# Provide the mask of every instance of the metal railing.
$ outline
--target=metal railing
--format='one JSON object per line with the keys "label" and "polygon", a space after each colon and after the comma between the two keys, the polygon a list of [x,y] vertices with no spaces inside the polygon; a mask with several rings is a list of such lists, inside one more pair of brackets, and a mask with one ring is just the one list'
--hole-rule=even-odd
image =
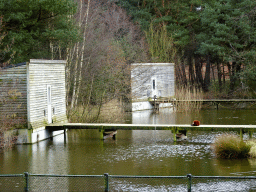
{"label": "metal railing", "polygon": [[23,174],[8,174],[0,175],[0,191],[23,191],[27,192],[34,191],[106,191],[104,192],[113,191],[177,191],[189,191],[187,192],[196,191],[252,191],[256,190],[256,176],[194,176],[190,174],[183,176],[135,176],[113,175],[106,174],[102,175],[61,175],[39,174],[30,174],[26,172]]}

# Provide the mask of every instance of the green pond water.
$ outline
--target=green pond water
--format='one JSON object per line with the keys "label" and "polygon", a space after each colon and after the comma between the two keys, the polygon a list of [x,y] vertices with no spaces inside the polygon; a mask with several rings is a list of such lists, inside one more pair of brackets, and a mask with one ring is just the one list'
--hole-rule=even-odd
{"label": "green pond water", "polygon": [[[97,138],[98,133],[97,130],[71,130],[67,132],[66,140],[64,143],[64,135],[55,136],[52,140],[47,140],[31,145],[17,145],[11,150],[0,154],[0,174],[18,174],[26,172],[37,174],[45,174],[100,175],[107,173],[111,175],[140,175],[163,176],[183,176],[189,174],[200,176],[256,176],[256,159],[240,159],[232,160],[216,159],[211,149],[211,144],[213,143],[216,136],[222,134],[222,132],[199,132],[191,131],[187,133],[188,141],[174,142],[171,131],[141,130],[135,130],[131,131],[121,130],[117,131],[117,140],[108,139],[103,141]],[[168,124],[190,124],[194,119],[198,120],[203,124],[256,124],[255,110],[245,109],[233,110],[235,109],[204,109],[199,112],[185,113],[177,113],[170,109],[160,109],[159,113],[155,114],[150,111],[127,113],[127,123]],[[256,185],[244,181],[237,181],[239,188],[234,186],[232,181],[223,181],[223,191],[252,191]],[[137,185],[132,186],[126,183],[116,183],[116,187],[114,191],[159,191],[159,189],[153,190]],[[163,187],[161,191],[182,191],[182,186],[176,189]],[[212,189],[217,189],[221,182],[212,182]],[[204,188],[203,184],[199,184],[197,189]],[[256,138],[256,133],[252,136]],[[247,139],[248,135],[243,137]]]}

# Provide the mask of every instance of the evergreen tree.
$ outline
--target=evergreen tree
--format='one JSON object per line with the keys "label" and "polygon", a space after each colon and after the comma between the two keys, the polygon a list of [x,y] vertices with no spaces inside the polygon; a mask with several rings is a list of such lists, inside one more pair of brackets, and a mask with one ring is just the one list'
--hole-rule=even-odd
{"label": "evergreen tree", "polygon": [[229,68],[230,74],[230,88],[231,92],[234,90],[235,84],[238,79],[242,64],[245,65],[249,62],[252,57],[248,56],[255,52],[255,44],[256,38],[255,29],[255,14],[256,2],[248,0],[219,0],[211,3],[205,4],[202,12],[201,17],[202,31],[197,35],[197,39],[200,45],[197,51],[203,55],[211,55],[212,59],[214,57],[226,64]]}
{"label": "evergreen tree", "polygon": [[[175,49],[176,57],[173,57],[173,51],[169,53],[171,58],[169,61],[165,60],[165,62],[176,62],[176,77],[177,81],[187,86],[187,79],[184,65],[186,62],[189,66],[190,74],[189,78],[192,85],[195,83],[193,60],[195,56],[194,53],[197,47],[196,34],[201,30],[200,13],[201,8],[202,4],[202,0],[182,0],[178,1],[160,0],[141,0],[137,1],[133,0],[119,0],[120,4],[125,7],[132,16],[134,20],[138,22],[145,31],[153,32],[150,26],[151,21],[153,25],[153,30],[157,31],[163,27],[166,27],[168,36],[172,38],[173,45],[171,46]],[[196,70],[198,79],[202,76],[200,69]],[[196,81],[199,83],[200,79]],[[172,59],[176,58],[176,60]]]}
{"label": "evergreen tree", "polygon": [[54,59],[52,54],[54,46],[62,47],[66,47],[68,43],[77,38],[76,28],[74,27],[71,15],[73,15],[76,10],[75,3],[71,0],[29,0],[0,0],[0,13],[3,17],[2,22],[2,29],[1,33],[5,34],[2,40],[0,47],[1,50],[0,63],[6,62],[10,63],[10,62],[14,63],[27,61],[32,58]]}

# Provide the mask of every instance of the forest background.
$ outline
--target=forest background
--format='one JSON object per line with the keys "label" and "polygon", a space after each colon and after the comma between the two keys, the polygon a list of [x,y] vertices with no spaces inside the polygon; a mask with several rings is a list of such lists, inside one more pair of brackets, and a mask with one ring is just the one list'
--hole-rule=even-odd
{"label": "forest background", "polygon": [[203,93],[204,98],[255,98],[256,74],[256,1],[246,0],[57,0],[0,0],[0,68],[32,59],[60,59],[67,60],[66,71],[66,83],[68,112],[69,120],[73,122],[114,122],[119,121],[123,110],[122,104],[131,100],[130,85],[130,63],[160,62],[175,63],[176,90],[186,90]]}

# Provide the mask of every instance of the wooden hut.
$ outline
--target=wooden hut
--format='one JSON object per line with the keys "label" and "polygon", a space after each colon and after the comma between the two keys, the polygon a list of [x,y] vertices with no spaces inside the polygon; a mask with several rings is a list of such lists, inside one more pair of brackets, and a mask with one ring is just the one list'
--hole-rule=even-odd
{"label": "wooden hut", "polygon": [[18,137],[17,143],[34,143],[61,133],[61,131],[55,132],[50,132],[44,128],[49,124],[56,123],[62,123],[67,122],[66,109],[65,71],[65,67],[66,61],[60,60],[45,60],[31,59],[30,62],[27,62],[9,66],[5,68],[0,69],[0,121],[12,120],[17,131]]}
{"label": "wooden hut", "polygon": [[132,109],[133,111],[137,110],[152,109],[152,106],[149,101],[155,98],[169,99],[175,95],[175,80],[174,63],[133,63],[131,71],[131,78],[132,104]]}

